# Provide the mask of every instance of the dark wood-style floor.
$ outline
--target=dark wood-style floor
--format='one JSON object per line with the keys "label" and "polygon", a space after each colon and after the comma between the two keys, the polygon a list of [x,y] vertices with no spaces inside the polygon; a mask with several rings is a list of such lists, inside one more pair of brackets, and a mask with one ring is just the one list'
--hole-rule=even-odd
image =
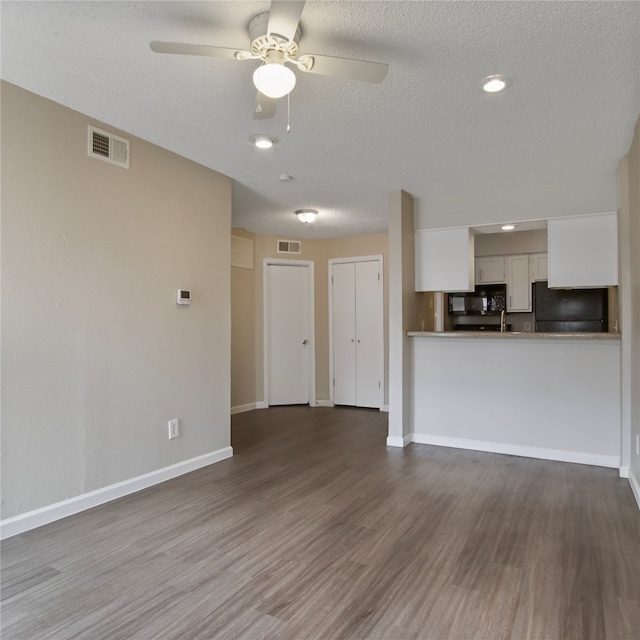
{"label": "dark wood-style floor", "polygon": [[628,485],[614,470],[411,444],[404,450],[385,447],[386,415],[371,410],[286,407],[241,414],[233,418],[233,458],[137,494],[7,540],[2,547],[2,636],[3,640],[86,639],[343,639],[491,638],[604,640],[640,637],[640,514]]}

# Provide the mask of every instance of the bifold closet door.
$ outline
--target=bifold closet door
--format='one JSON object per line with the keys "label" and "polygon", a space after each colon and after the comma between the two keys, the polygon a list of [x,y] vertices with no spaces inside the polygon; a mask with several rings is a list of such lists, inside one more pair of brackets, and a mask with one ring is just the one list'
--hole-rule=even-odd
{"label": "bifold closet door", "polygon": [[380,264],[377,260],[333,264],[332,273],[332,308],[334,395],[334,404],[379,408],[381,395],[382,349],[382,284],[380,280]]}
{"label": "bifold closet door", "polygon": [[380,398],[382,345],[380,341],[382,334],[382,311],[381,298],[382,284],[379,278],[379,262],[355,262],[356,282],[355,290],[356,326],[356,406],[380,408]]}
{"label": "bifold closet door", "polygon": [[355,268],[354,263],[341,263],[333,265],[333,348],[334,370],[334,404],[356,406],[356,345],[355,341],[356,325],[355,311],[356,307],[355,290]]}

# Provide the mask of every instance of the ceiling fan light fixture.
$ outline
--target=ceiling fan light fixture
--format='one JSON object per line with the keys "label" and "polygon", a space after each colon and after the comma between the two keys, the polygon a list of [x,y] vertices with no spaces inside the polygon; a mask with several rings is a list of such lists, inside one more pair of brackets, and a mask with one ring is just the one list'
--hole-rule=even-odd
{"label": "ceiling fan light fixture", "polygon": [[482,82],[482,87],[485,92],[490,93],[496,93],[504,90],[507,86],[507,79],[500,75],[492,75],[485,78]]}
{"label": "ceiling fan light fixture", "polygon": [[318,213],[318,210],[308,209],[302,209],[294,211],[300,221],[305,223],[309,223],[314,221]]}
{"label": "ceiling fan light fixture", "polygon": [[284,65],[283,57],[281,52],[273,51],[268,54],[266,62],[255,70],[253,76],[253,81],[256,88],[259,92],[270,98],[280,98],[290,93],[296,85],[296,76],[292,70]]}

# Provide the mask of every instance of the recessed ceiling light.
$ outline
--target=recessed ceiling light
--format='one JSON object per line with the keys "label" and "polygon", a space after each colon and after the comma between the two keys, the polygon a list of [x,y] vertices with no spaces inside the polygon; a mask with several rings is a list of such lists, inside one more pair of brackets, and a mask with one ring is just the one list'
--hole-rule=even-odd
{"label": "recessed ceiling light", "polygon": [[302,209],[294,211],[300,221],[305,223],[309,223],[314,221],[318,213],[318,210],[308,209]]}
{"label": "recessed ceiling light", "polygon": [[511,224],[506,224],[501,227],[501,229],[504,231],[511,231],[515,229],[515,225]]}
{"label": "recessed ceiling light", "polygon": [[257,148],[262,149],[268,149],[272,147],[277,142],[276,139],[266,135],[261,134],[253,136],[250,140]]}
{"label": "recessed ceiling light", "polygon": [[485,78],[482,82],[482,87],[485,92],[490,93],[494,93],[499,92],[505,89],[507,85],[507,81],[503,76],[499,75],[493,75]]}
{"label": "recessed ceiling light", "polygon": [[291,175],[284,173],[280,175],[278,179],[281,182],[289,182],[293,180],[293,178]]}

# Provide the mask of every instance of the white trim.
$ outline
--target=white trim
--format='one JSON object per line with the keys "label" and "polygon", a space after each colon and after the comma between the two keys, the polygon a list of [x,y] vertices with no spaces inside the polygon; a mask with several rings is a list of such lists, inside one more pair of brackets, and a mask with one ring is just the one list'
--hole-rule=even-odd
{"label": "white trim", "polygon": [[267,402],[263,401],[259,401],[257,402],[256,403],[256,409],[267,409],[269,406]]}
{"label": "white trim", "polygon": [[482,441],[420,433],[411,433],[411,442],[417,443],[456,448],[542,459],[614,468],[620,468],[620,458],[616,456],[585,453],[581,452],[532,447],[513,444]]}
{"label": "white trim", "polygon": [[264,258],[263,263],[263,372],[264,386],[263,391],[265,400],[264,402],[265,408],[269,408],[269,343],[268,306],[269,302],[268,293],[268,265],[303,267],[307,269],[309,293],[308,325],[309,335],[309,385],[308,394],[309,406],[316,406],[315,351],[315,292],[314,261],[273,258]]}
{"label": "white trim", "polygon": [[[384,337],[384,259],[382,254],[377,255],[361,256],[352,257],[336,258],[328,260],[328,313],[329,335],[329,378],[330,402],[335,403],[334,370],[333,343],[333,265],[340,264],[362,262],[378,262],[380,282],[380,293],[379,297],[380,307],[380,333],[379,337],[381,354],[382,354],[380,365],[379,378],[380,382],[378,408],[382,411],[384,399],[384,379],[385,368]],[[388,405],[386,410],[388,413]]]}
{"label": "white trim", "polygon": [[619,477],[622,478],[629,478],[629,474],[630,468],[626,465],[621,465],[619,469]]}
{"label": "white trim", "polygon": [[228,458],[233,456],[233,450],[230,446],[187,460],[120,482],[65,500],[6,519],[0,522],[0,539],[4,539],[47,524],[66,517],[134,493]]}
{"label": "white trim", "polygon": [[402,437],[394,436],[388,436],[386,442],[386,446],[395,447],[404,447],[411,443],[411,438],[408,434]]}
{"label": "white trim", "polygon": [[388,413],[389,411],[389,406],[388,404],[384,404],[379,408],[380,412],[384,412]]}
{"label": "white trim", "polygon": [[248,404],[239,405],[231,407],[230,414],[233,415],[254,410],[258,408],[257,403],[246,403]]}
{"label": "white trim", "polygon": [[334,407],[334,403],[329,400],[316,400],[316,402],[315,406],[320,407]]}
{"label": "white trim", "polygon": [[637,504],[640,510],[640,483],[638,479],[633,472],[632,469],[629,474],[629,482]]}

